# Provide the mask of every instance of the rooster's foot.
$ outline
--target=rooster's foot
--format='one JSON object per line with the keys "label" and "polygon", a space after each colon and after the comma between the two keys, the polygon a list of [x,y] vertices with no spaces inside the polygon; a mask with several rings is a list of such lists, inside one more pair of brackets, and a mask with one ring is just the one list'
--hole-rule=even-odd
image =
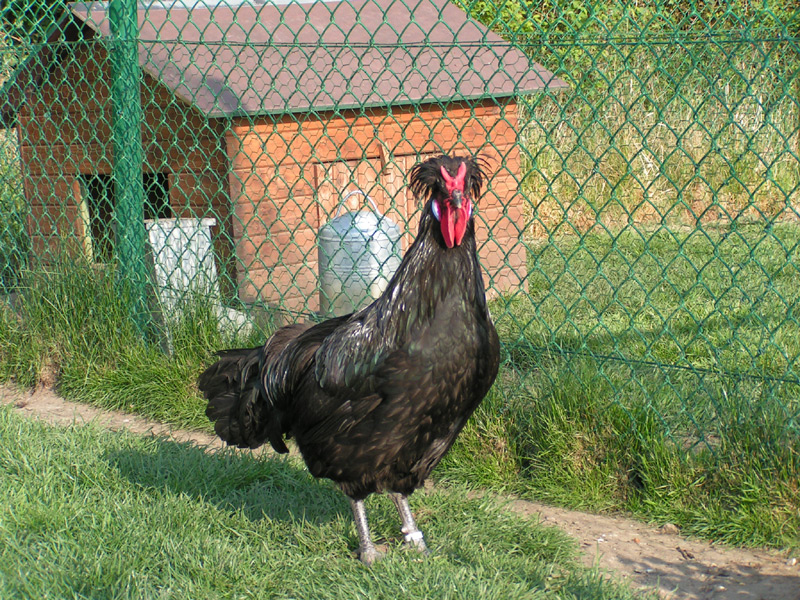
{"label": "rooster's foot", "polygon": [[353,512],[354,520],[359,539],[359,546],[358,555],[360,559],[366,566],[370,566],[383,557],[384,553],[377,548],[372,542],[369,530],[366,512],[364,505],[363,500],[356,500],[351,498],[350,501]]}
{"label": "rooster's foot", "polygon": [[430,553],[425,543],[423,533],[418,530],[407,532],[409,533],[404,532],[404,547],[408,549],[413,550],[425,556],[429,555]]}
{"label": "rooster's foot", "polygon": [[364,565],[370,567],[379,560],[385,557],[385,551],[379,550],[374,544],[369,546],[359,548],[358,553],[359,558]]}
{"label": "rooster's foot", "polygon": [[401,530],[404,535],[404,547],[415,550],[421,554],[427,555],[429,552],[424,540],[423,534],[418,528],[415,521],[408,502],[407,496],[399,493],[392,493],[391,497],[397,509],[401,519],[402,525]]}

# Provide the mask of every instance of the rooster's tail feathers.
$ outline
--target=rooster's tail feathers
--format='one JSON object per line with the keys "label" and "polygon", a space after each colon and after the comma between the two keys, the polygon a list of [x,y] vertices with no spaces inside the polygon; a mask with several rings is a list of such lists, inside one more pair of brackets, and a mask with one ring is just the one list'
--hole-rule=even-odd
{"label": "rooster's tail feathers", "polygon": [[284,453],[289,451],[283,440],[284,429],[280,411],[275,409],[263,396],[260,381],[262,369],[275,360],[289,342],[308,328],[310,324],[296,324],[281,328],[270,338],[265,346],[256,348],[227,350],[217,353],[218,360],[207,369],[198,379],[198,385],[208,402],[206,414],[215,424],[215,432],[227,443],[242,448],[256,448],[268,440],[277,452]]}
{"label": "rooster's tail feathers", "polygon": [[[215,431],[219,437],[229,444],[242,448],[255,448],[263,444],[268,437],[267,428],[270,418],[268,407],[260,396],[258,385],[259,366],[261,361],[262,348],[228,350],[218,353],[218,361],[211,366],[198,378],[198,385],[208,402],[206,414],[214,423]],[[285,447],[281,439],[281,448],[276,448],[280,453]]]}

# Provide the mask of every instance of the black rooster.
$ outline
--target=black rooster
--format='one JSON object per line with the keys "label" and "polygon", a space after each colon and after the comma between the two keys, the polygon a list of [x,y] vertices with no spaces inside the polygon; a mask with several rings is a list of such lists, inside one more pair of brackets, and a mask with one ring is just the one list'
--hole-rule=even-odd
{"label": "black rooster", "polygon": [[359,538],[361,560],[370,565],[379,555],[370,537],[363,500],[371,493],[389,491],[401,517],[405,543],[425,553],[426,545],[410,511],[407,496],[422,484],[450,447],[493,383],[499,365],[499,341],[487,307],[482,276],[477,257],[472,206],[481,191],[485,175],[477,159],[442,156],[420,163],[410,171],[410,188],[416,197],[426,200],[417,236],[382,296],[361,311],[313,325],[292,325],[279,329],[262,348],[220,351],[218,360],[199,377],[199,386],[208,400],[207,416],[214,421],[217,434],[229,444],[252,449],[268,441],[279,454],[288,451],[283,438],[294,438],[312,476],[333,479],[350,499]]}

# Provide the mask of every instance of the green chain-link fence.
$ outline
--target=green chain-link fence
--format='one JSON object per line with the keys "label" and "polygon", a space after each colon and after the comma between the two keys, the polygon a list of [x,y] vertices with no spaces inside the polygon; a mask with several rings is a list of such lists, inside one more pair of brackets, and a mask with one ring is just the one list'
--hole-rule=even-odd
{"label": "green chain-link fence", "polygon": [[[0,190],[0,275],[5,292],[13,292],[27,273],[75,259],[118,270],[134,291],[133,317],[144,331],[178,311],[186,294],[204,294],[225,326],[241,328],[268,315],[282,319],[317,318],[342,290],[324,285],[328,256],[320,253],[321,233],[339,212],[373,208],[383,217],[375,227],[397,224],[402,249],[412,238],[419,206],[405,186],[405,173],[418,161],[439,152],[481,153],[493,172],[479,204],[480,253],[506,358],[500,384],[538,412],[530,427],[549,427],[559,418],[587,422],[586,434],[567,441],[575,468],[605,436],[617,436],[633,484],[658,486],[658,471],[676,456],[755,462],[789,480],[800,472],[800,326],[798,312],[800,293],[800,18],[792,2],[713,1],[529,3],[519,0],[226,1],[129,3],[121,1],[42,8],[20,1],[3,5]],[[547,447],[530,444],[530,467],[546,463]],[[364,270],[369,285],[382,265]],[[667,451],[651,446],[655,430]]]}

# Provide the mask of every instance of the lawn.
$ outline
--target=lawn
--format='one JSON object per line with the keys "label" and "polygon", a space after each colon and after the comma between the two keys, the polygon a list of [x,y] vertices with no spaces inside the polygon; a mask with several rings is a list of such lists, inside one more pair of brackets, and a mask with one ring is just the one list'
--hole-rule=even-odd
{"label": "lawn", "polygon": [[[771,227],[748,225],[729,230],[607,232],[557,240],[531,249],[528,293],[494,300],[491,307],[503,341],[504,361],[497,384],[433,477],[450,484],[489,488],[590,511],[627,511],[653,523],[676,522],[685,532],[728,543],[783,548],[800,546],[800,433],[796,357],[800,349],[800,332],[793,316],[800,294],[796,281],[800,227],[777,223]],[[199,302],[187,305],[181,325],[174,331],[174,353],[166,356],[157,344],[143,344],[127,317],[112,276],[87,265],[71,264],[61,270],[26,274],[24,300],[15,311],[0,308],[0,378],[30,385],[43,380],[55,383],[62,396],[108,408],[120,408],[184,427],[211,429],[194,382],[215,349],[261,343],[266,330],[241,339],[220,332],[212,311]]]}
{"label": "lawn", "polygon": [[471,444],[494,449],[495,466],[465,472],[466,456],[450,464],[462,478],[481,477],[541,499],[589,510],[629,510],[651,521],[678,523],[688,532],[736,544],[796,546],[800,543],[800,452],[798,355],[800,351],[800,326],[794,315],[800,296],[797,283],[800,260],[800,228],[793,224],[754,225],[686,230],[628,228],[620,233],[601,232],[557,240],[531,250],[528,293],[496,300],[492,308],[507,356],[498,386],[473,425]]}
{"label": "lawn", "polygon": [[396,511],[385,496],[367,501],[375,536],[389,546],[388,556],[368,570],[352,555],[358,542],[347,501],[330,483],[313,480],[298,460],[272,456],[264,459],[233,451],[205,452],[196,446],[125,433],[111,433],[94,426],[56,428],[16,415],[10,407],[0,407],[0,551],[0,596],[4,598],[52,598],[368,598],[560,598],[624,599],[638,596],[577,564],[575,544],[560,530],[513,516],[495,499],[469,500],[461,485],[415,495],[411,502],[434,553],[424,560],[400,547]]}

